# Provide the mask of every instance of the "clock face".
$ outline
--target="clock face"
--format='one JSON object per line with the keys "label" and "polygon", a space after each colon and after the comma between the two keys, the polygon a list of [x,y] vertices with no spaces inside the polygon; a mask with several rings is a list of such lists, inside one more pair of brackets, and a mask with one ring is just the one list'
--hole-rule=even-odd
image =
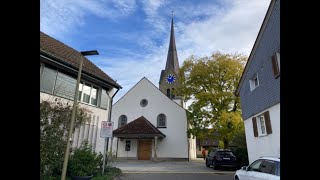
{"label": "clock face", "polygon": [[174,75],[170,74],[168,76],[167,74],[166,81],[167,83],[171,84],[175,82],[176,78]]}

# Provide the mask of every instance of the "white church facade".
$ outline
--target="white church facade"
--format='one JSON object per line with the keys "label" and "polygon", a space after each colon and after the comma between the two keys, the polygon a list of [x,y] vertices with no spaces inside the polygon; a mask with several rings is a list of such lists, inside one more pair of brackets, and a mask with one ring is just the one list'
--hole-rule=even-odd
{"label": "white church facade", "polygon": [[172,17],[170,40],[168,53],[165,70],[161,71],[158,89],[154,84],[144,77],[113,105],[112,110],[111,121],[114,122],[113,138],[110,139],[109,144],[111,144],[108,149],[116,155],[118,159],[151,160],[190,160],[196,158],[196,141],[195,137],[188,137],[187,132],[189,126],[187,120],[187,112],[182,98],[175,94],[175,89],[177,88],[179,80],[178,77],[179,65],[174,35],[173,19]]}

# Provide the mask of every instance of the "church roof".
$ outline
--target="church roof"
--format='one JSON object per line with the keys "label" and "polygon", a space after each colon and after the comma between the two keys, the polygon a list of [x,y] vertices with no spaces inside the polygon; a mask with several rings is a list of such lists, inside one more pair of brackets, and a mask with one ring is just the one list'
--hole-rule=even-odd
{"label": "church roof", "polygon": [[170,40],[168,52],[166,66],[165,70],[169,70],[167,69],[172,68],[178,75],[179,68],[179,64],[178,59],[176,46],[175,41],[174,31],[173,16],[172,18],[171,25],[171,29]]}
{"label": "church roof", "polygon": [[113,135],[116,137],[121,138],[132,138],[136,139],[143,138],[153,138],[157,135],[159,139],[166,137],[161,131],[160,131],[151,123],[143,116],[142,116],[137,119],[113,131]]}

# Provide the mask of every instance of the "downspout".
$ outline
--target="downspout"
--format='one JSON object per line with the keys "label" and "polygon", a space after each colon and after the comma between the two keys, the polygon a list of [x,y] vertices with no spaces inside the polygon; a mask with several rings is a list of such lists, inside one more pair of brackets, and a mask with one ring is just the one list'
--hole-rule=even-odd
{"label": "downspout", "polygon": [[[188,136],[189,124],[187,119],[187,135],[188,149],[188,160],[189,162],[191,158],[190,157],[190,138]],[[191,136],[190,135],[190,137],[191,137]]]}

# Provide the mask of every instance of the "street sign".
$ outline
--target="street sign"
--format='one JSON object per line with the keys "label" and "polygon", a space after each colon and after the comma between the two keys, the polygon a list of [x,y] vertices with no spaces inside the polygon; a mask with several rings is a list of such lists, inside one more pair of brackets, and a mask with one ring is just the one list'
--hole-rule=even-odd
{"label": "street sign", "polygon": [[100,137],[103,138],[112,137],[113,125],[115,123],[107,121],[103,121],[101,122],[101,126]]}

